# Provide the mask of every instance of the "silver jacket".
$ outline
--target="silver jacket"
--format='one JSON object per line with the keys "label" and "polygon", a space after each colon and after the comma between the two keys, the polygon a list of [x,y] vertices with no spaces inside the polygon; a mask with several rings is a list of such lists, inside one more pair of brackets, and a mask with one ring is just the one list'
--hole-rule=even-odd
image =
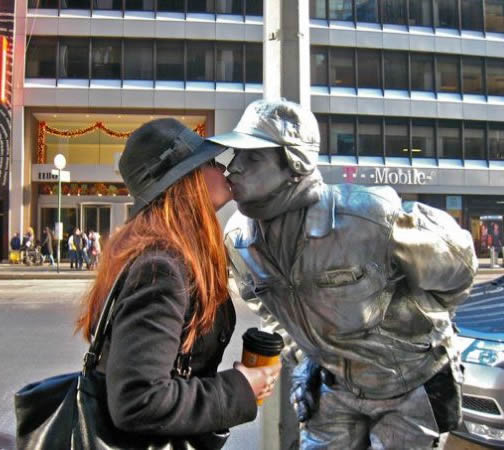
{"label": "silver jacket", "polygon": [[[304,354],[331,372],[337,381],[362,398],[378,399],[389,398],[409,391],[424,383],[449,362],[457,368],[457,352],[452,341],[454,334],[451,318],[455,308],[468,294],[478,265],[470,233],[462,230],[450,216],[444,212],[416,202],[401,204],[401,200],[391,187],[365,187],[347,184],[323,187],[320,201],[306,208],[303,226],[299,234],[299,213],[288,212],[274,219],[281,228],[280,238],[272,242],[265,242],[261,223],[236,212],[226,226],[225,240],[240,296],[269,323],[277,321],[276,329],[283,328]],[[281,246],[296,248],[292,261],[282,258]]]}

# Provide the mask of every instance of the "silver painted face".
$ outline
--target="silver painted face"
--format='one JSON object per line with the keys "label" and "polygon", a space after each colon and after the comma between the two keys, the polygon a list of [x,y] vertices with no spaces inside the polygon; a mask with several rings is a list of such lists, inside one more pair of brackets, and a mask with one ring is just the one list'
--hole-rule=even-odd
{"label": "silver painted face", "polygon": [[276,148],[269,149],[235,150],[235,156],[227,168],[229,172],[228,181],[230,183],[234,200],[240,203],[245,203],[259,201],[266,199],[270,194],[291,178],[291,172],[287,165],[282,161],[281,150]]}

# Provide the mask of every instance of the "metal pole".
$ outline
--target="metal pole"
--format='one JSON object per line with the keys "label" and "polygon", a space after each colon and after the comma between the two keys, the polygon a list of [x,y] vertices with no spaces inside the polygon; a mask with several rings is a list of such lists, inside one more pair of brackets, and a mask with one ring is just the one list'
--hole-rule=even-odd
{"label": "metal pole", "polygon": [[57,244],[57,273],[59,273],[60,257],[60,233],[62,233],[61,226],[61,171],[62,170],[58,169],[58,223]]}

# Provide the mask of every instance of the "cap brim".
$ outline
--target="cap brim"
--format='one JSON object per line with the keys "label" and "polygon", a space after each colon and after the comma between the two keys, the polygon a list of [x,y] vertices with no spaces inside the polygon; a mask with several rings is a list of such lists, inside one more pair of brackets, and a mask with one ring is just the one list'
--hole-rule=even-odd
{"label": "cap brim", "polygon": [[185,159],[167,172],[164,176],[148,187],[141,195],[135,196],[135,202],[130,211],[129,220],[136,216],[141,210],[149,205],[152,201],[158,197],[169,187],[183,177],[202,165],[224,152],[227,148],[224,146],[204,140],[197,148],[191,156]]}
{"label": "cap brim", "polygon": [[228,147],[247,150],[248,149],[269,148],[274,147],[281,147],[282,145],[266,139],[239,132],[234,131],[208,138],[206,140]]}

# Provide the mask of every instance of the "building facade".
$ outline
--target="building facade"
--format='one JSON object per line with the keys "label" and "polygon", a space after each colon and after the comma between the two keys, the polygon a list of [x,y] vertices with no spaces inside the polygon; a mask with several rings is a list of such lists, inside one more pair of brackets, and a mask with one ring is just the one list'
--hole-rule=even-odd
{"label": "building facade", "polygon": [[317,0],[311,2],[311,107],[318,115],[325,159],[320,166],[328,183],[352,182],[371,185],[392,184],[405,200],[418,200],[446,210],[472,233],[479,256],[487,256],[491,246],[501,249],[503,244],[504,186],[504,2],[497,0]]}
{"label": "building facade", "polygon": [[[64,233],[77,226],[86,230],[97,229],[104,237],[124,222],[132,201],[118,173],[116,164],[128,135],[142,123],[156,117],[175,117],[204,136],[231,130],[248,103],[263,96],[263,83],[278,63],[263,57],[263,44],[276,38],[264,25],[262,0],[32,0],[16,2],[14,54],[15,59],[9,228],[9,234],[34,226],[37,235],[56,221],[57,185],[51,174],[55,154],[62,153],[66,158],[72,181],[62,184]],[[504,2],[497,0],[311,0],[309,25],[310,57],[302,66],[312,75],[306,87],[323,136],[320,169],[328,183],[392,184],[406,200],[420,200],[449,211],[473,236],[481,256],[492,246],[503,243],[504,187]],[[231,206],[222,215],[223,222],[230,213]]]}

